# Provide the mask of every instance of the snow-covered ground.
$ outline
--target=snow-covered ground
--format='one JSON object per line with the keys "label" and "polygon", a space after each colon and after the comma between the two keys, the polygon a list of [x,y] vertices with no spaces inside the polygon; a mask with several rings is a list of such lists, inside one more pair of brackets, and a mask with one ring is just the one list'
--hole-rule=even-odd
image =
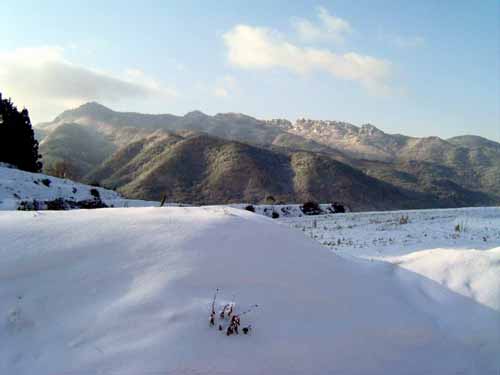
{"label": "snow-covered ground", "polygon": [[[451,257],[421,253],[408,259],[403,266],[395,262],[340,257],[306,237],[301,231],[243,210],[220,207],[185,208],[175,207],[157,208],[118,208],[50,212],[0,212],[0,318],[0,374],[15,374],[356,374],[497,374],[500,367],[500,317],[498,301],[500,290],[500,249],[482,250],[480,254],[491,254],[482,260],[469,253]],[[259,303],[259,308],[242,317],[242,326],[252,324],[251,335],[228,336],[207,324],[212,296],[216,288],[221,288],[216,308],[235,300],[237,313]],[[470,279],[470,288],[481,293],[470,296],[452,287],[451,280],[465,286],[460,277]],[[430,269],[433,274],[446,270],[449,284],[429,276]]]}
{"label": "snow-covered ground", "polygon": [[22,201],[31,201],[35,200],[39,202],[50,201],[60,198],[73,201],[80,201],[94,199],[94,197],[91,193],[92,188],[97,190],[103,202],[110,206],[119,207],[140,207],[159,206],[158,202],[124,199],[117,192],[99,187],[91,186],[39,173],[31,173],[8,167],[4,164],[0,162],[0,210],[17,210]]}
{"label": "snow-covered ground", "polygon": [[488,249],[500,245],[500,207],[481,207],[477,208],[443,209],[373,212],[354,213],[314,216],[306,216],[294,218],[281,218],[277,221],[302,231],[308,236],[316,240],[336,253],[346,256],[351,256],[368,258],[404,255],[414,251],[441,247],[458,249]]}
{"label": "snow-covered ground", "polygon": [[[90,199],[92,187],[44,175],[22,172],[0,166],[0,249],[0,374],[131,374],[494,374],[500,373],[500,208],[487,208],[339,214],[323,216],[302,216],[299,206],[254,206],[257,215],[242,209],[246,205],[202,207],[158,207],[158,202],[130,201],[109,190],[97,188],[106,204],[125,208],[61,211],[14,211],[21,200]],[[237,314],[258,303],[256,310],[242,316],[242,326],[253,325],[250,335],[227,336],[208,324],[214,289],[221,288],[216,303],[216,311],[235,300]],[[277,221],[264,217],[276,210],[282,213]],[[228,321],[216,321],[226,328]]]}
{"label": "snow-covered ground", "polygon": [[[226,206],[235,208],[251,210],[257,214],[273,218],[297,218],[301,217],[306,216],[302,210],[302,204],[230,204]],[[331,204],[324,203],[319,205],[320,209],[326,214],[331,214],[335,212]],[[274,213],[275,217],[272,217]]]}
{"label": "snow-covered ground", "polygon": [[460,294],[496,310],[500,312],[500,207],[474,208],[358,213],[284,219],[278,221],[303,232],[337,254],[353,260],[358,259],[385,261],[404,269],[424,276]]}

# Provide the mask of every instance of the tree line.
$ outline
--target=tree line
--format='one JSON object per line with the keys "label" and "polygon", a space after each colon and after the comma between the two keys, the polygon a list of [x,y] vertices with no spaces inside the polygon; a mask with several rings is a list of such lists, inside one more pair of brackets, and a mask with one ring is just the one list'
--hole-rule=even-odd
{"label": "tree line", "polygon": [[0,162],[8,163],[22,170],[33,172],[40,172],[42,168],[41,156],[38,151],[38,142],[35,138],[28,111],[25,107],[20,112],[10,99],[3,99],[1,91],[0,93]]}

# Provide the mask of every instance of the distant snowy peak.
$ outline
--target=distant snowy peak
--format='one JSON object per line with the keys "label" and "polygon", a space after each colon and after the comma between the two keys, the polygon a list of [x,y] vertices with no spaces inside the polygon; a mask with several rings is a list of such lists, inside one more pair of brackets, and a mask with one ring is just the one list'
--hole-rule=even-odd
{"label": "distant snowy peak", "polygon": [[387,134],[385,133],[373,125],[371,124],[363,124],[359,130],[360,134],[364,134],[368,136],[379,135],[383,135]]}
{"label": "distant snowy peak", "polygon": [[292,123],[291,121],[284,119],[275,119],[266,121],[266,125],[277,127],[285,131],[308,138],[314,138],[314,135],[320,135],[340,137],[373,137],[390,136],[371,124],[365,124],[360,127],[346,122],[330,120],[314,120],[301,118]]}
{"label": "distant snowy peak", "polygon": [[65,111],[55,118],[54,122],[63,122],[72,121],[77,118],[82,117],[99,117],[108,116],[112,115],[114,111],[96,102],[90,102],[82,105],[74,109],[69,110]]}
{"label": "distant snowy peak", "polygon": [[198,110],[194,110],[187,113],[186,113],[184,117],[190,119],[194,120],[197,119],[203,119],[210,116]]}
{"label": "distant snowy peak", "polygon": [[295,127],[301,127],[305,129],[309,128],[342,129],[352,131],[354,132],[359,130],[360,128],[350,123],[340,121],[330,120],[316,120],[301,118],[296,120]]}
{"label": "distant snowy peak", "polygon": [[387,134],[371,124],[365,124],[361,126],[357,126],[346,122],[327,120],[316,120],[301,118],[293,123],[287,120],[279,119],[271,120],[266,122],[267,126],[276,127],[288,133],[307,139],[343,152],[352,157],[380,160],[393,160],[401,143],[412,138],[409,137]]}
{"label": "distant snowy peak", "polygon": [[422,137],[415,137],[398,134],[388,134],[371,124],[366,124],[358,126],[346,122],[323,120],[314,120],[302,118],[293,123],[287,120],[279,119],[272,120],[265,122],[268,126],[277,128],[288,133],[337,150],[352,158],[388,162],[414,160],[462,166],[463,161],[456,161],[463,155],[467,154],[470,150],[479,150],[480,154],[487,151],[487,155],[471,155],[462,157],[477,160],[484,160],[491,164],[488,159],[495,159],[500,151],[500,144],[477,136],[468,136],[456,137],[445,140],[436,136]]}
{"label": "distant snowy peak", "polygon": [[239,121],[243,120],[254,121],[254,122],[259,121],[260,123],[260,120],[242,113],[230,112],[226,113],[218,113],[213,117],[216,118],[223,119],[228,121],[233,120],[239,120]]}

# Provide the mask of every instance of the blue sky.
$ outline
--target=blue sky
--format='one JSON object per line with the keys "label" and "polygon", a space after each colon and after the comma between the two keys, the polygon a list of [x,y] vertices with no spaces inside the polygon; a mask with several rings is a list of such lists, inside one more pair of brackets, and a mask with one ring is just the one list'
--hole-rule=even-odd
{"label": "blue sky", "polygon": [[63,110],[93,99],[118,110],[181,114],[198,109],[210,114],[221,112],[241,112],[260,118],[287,118],[291,120],[301,117],[347,121],[355,124],[372,123],[387,132],[421,136],[435,135],[446,137],[462,134],[476,134],[500,141],[500,4],[497,0],[467,1],[311,1],[147,1],[135,2],[111,1],[43,1],[18,1],[3,5],[0,20],[0,91],[31,111],[33,122],[49,120]]}

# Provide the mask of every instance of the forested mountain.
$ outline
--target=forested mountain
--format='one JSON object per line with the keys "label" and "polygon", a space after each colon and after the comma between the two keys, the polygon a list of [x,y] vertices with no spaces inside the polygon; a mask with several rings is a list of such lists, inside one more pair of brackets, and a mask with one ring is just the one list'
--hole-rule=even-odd
{"label": "forested mountain", "polygon": [[97,103],[88,103],[78,108],[64,112],[53,121],[38,125],[37,129],[42,138],[41,149],[47,170],[59,162],[69,163],[77,179],[87,182],[98,182],[117,189],[128,197],[160,200],[165,194],[169,200],[190,203],[262,202],[269,196],[284,202],[299,202],[310,199],[325,201],[341,201],[357,209],[384,209],[488,205],[500,202],[500,144],[483,138],[472,136],[457,137],[446,140],[435,137],[418,138],[385,133],[372,125],[357,126],[333,121],[298,120],[295,124],[285,120],[262,121],[242,114],[229,113],[210,116],[196,110],[183,116],[116,112]]}

